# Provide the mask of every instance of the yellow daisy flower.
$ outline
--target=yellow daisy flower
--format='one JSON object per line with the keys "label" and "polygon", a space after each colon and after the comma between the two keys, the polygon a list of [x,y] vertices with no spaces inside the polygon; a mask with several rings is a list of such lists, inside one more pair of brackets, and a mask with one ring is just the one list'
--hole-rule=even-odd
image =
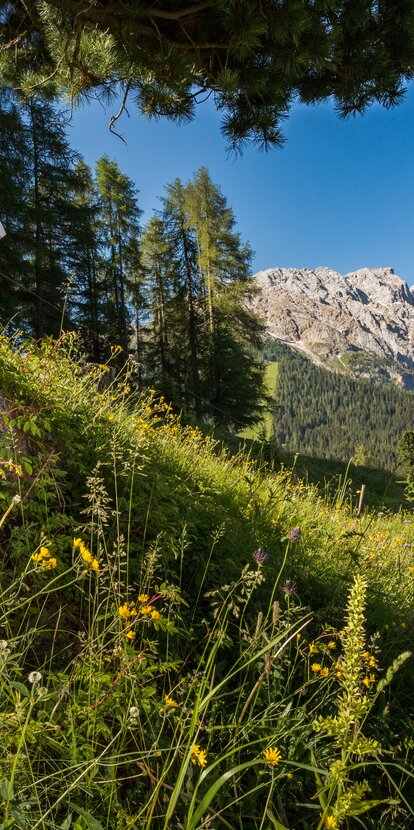
{"label": "yellow daisy flower", "polygon": [[280,762],[282,760],[282,756],[279,750],[275,747],[268,747],[263,753],[264,760],[271,766],[277,766]]}

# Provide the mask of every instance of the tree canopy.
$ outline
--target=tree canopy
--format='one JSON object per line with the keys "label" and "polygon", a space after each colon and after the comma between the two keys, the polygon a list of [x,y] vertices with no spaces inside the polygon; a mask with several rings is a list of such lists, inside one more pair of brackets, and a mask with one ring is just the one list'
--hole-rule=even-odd
{"label": "tree canopy", "polygon": [[310,104],[333,96],[341,115],[360,113],[374,101],[389,107],[399,102],[404,92],[404,84],[414,76],[414,0],[229,0],[181,1],[174,0],[9,0],[0,3],[0,82],[31,97],[36,91],[51,95],[66,93],[72,100],[92,93],[100,95],[121,93],[121,108],[132,99],[144,115],[185,120],[193,118],[196,104],[211,95],[222,116],[222,130],[232,147],[239,149],[247,139],[264,147],[283,141],[280,125],[295,100]]}

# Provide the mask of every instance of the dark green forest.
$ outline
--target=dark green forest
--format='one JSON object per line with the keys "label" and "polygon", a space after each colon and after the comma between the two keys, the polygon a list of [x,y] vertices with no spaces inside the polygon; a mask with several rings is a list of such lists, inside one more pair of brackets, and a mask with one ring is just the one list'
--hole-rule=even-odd
{"label": "dark green forest", "polygon": [[352,457],[355,464],[395,470],[398,465],[398,441],[403,432],[412,428],[414,417],[414,394],[400,389],[392,384],[383,384],[354,379],[316,366],[309,360],[288,347],[269,340],[264,348],[267,361],[278,361],[279,367],[273,419],[274,436],[277,442],[294,452],[324,458],[334,458],[349,461]]}
{"label": "dark green forest", "polygon": [[262,326],[246,302],[254,290],[250,278],[252,251],[237,232],[235,216],[218,186],[213,183],[206,168],[201,168],[188,183],[177,179],[166,186],[160,208],[143,228],[137,187],[108,156],[101,157],[93,171],[70,146],[66,137],[64,115],[48,102],[35,97],[23,103],[7,90],[0,91],[0,216],[7,233],[0,246],[0,322],[5,332],[19,338],[59,337],[63,331],[77,331],[86,358],[95,363],[109,363],[119,370],[128,359],[134,368],[132,381],[139,389],[154,388],[187,417],[232,429],[255,422],[261,415],[263,391]]}

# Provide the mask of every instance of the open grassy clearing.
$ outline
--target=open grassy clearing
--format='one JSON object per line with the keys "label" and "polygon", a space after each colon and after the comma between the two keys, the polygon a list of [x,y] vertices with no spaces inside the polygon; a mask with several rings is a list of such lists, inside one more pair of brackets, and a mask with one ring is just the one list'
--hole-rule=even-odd
{"label": "open grassy clearing", "polygon": [[62,341],[18,350],[4,338],[0,342],[1,443],[0,542],[2,546],[1,653],[2,666],[2,826],[30,828],[182,828],[227,827],[239,829],[351,827],[410,828],[412,821],[412,675],[410,658],[392,680],[385,671],[401,653],[409,651],[413,636],[414,526],[411,514],[365,514],[358,520],[343,493],[329,500],[285,469],[277,474],[242,453],[232,455],[193,427],[181,426],[169,408],[153,394],[143,400],[131,390],[132,378],[126,376],[106,385],[107,367],[83,367],[70,336]]}

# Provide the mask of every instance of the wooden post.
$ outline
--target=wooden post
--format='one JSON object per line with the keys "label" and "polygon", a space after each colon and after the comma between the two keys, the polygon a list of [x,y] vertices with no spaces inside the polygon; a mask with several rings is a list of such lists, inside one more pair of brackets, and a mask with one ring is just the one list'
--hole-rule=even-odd
{"label": "wooden post", "polygon": [[364,504],[365,493],[366,489],[366,485],[362,484],[361,486],[358,507],[356,516],[358,519],[362,515]]}

